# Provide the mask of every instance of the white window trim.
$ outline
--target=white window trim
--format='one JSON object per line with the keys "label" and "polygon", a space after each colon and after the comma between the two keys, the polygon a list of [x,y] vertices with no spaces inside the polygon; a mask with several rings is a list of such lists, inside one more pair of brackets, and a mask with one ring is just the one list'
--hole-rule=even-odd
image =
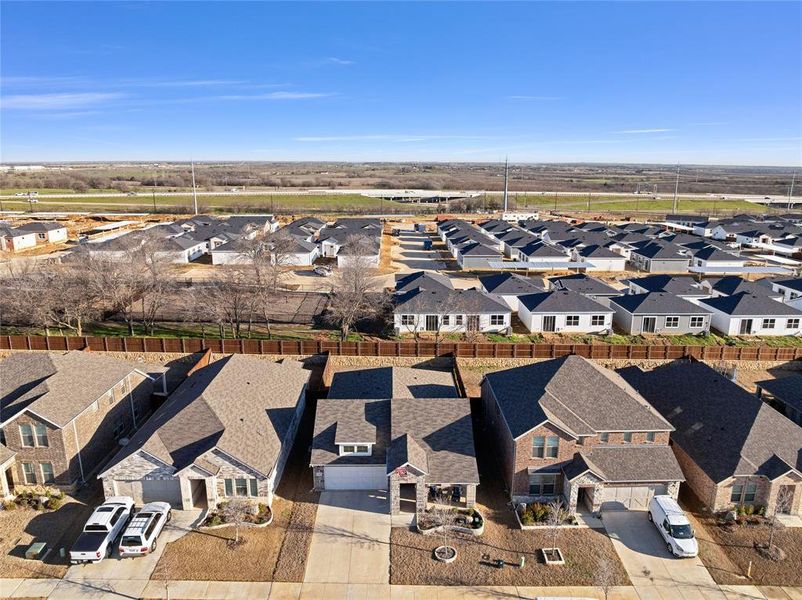
{"label": "white window trim", "polygon": [[[670,316],[666,316],[665,319],[665,327],[668,328],[679,328],[680,321],[680,317],[678,316],[672,315]],[[669,323],[671,318],[672,320],[676,319],[675,324],[671,325]]]}
{"label": "white window trim", "polygon": [[[373,443],[358,442],[353,443],[339,444],[339,456],[372,456],[372,451]],[[347,447],[352,447],[357,448],[361,446],[364,446],[368,448],[367,452],[357,452],[355,449],[353,452],[344,450]]]}
{"label": "white window trim", "polygon": [[[42,483],[43,485],[47,485],[55,483],[55,473],[52,462],[46,461],[39,463],[39,469],[41,477]],[[52,481],[48,483],[45,476],[43,466],[45,464],[50,464],[52,472],[53,478],[52,476]]]}
{"label": "white window trim", "polygon": [[689,328],[703,328],[705,324],[704,317],[698,316],[691,316],[689,322]]}
{"label": "white window trim", "polygon": [[[565,317],[564,326],[567,327],[579,327],[581,323],[581,315],[575,315],[571,314],[573,315],[566,315]],[[569,324],[569,319],[573,319],[571,318],[576,318],[576,324]]]}

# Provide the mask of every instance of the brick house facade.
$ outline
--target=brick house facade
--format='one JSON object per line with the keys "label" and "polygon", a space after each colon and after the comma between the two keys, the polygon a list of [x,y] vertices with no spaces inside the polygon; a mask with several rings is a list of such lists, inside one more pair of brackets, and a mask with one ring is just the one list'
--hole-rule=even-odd
{"label": "brick house facade", "polygon": [[[91,397],[95,392],[89,391],[76,407],[77,416],[65,419],[58,425],[37,413],[45,413],[46,406],[34,404],[13,414],[0,428],[5,446],[15,454],[14,461],[2,474],[4,486],[10,494],[15,486],[36,485],[53,485],[69,492],[90,478],[118,447],[119,440],[132,434],[145,420],[152,411],[152,397],[155,392],[164,392],[163,375],[155,382],[153,374],[148,375],[131,366],[128,374],[97,397]],[[59,404],[63,399],[56,390],[48,394],[47,403]],[[77,370],[73,376],[79,379],[83,374]],[[26,382],[19,382],[21,388]]]}

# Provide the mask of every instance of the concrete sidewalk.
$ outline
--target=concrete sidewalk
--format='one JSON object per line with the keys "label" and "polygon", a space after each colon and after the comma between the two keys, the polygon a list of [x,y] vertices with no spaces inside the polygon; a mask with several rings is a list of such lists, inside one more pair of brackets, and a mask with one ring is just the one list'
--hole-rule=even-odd
{"label": "concrete sidewalk", "polygon": [[[167,599],[176,600],[369,600],[390,598],[394,600],[455,600],[462,599],[533,600],[539,597],[566,597],[604,600],[604,594],[600,589],[591,587],[525,587],[521,586],[485,587],[392,586],[385,584],[300,583],[175,581],[126,581],[72,582],[55,579],[0,579],[0,598],[43,598],[65,600],[88,598],[103,600]],[[802,600],[802,589],[789,587],[721,586],[721,590],[727,600]],[[658,597],[628,586],[613,588],[608,600],[651,600]],[[683,598],[676,593],[672,598]]]}

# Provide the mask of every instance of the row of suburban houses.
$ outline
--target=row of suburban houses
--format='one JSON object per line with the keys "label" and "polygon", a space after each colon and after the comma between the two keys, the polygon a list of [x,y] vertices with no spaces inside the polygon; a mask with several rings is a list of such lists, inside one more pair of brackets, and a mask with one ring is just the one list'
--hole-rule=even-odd
{"label": "row of suburban houses", "polygon": [[[390,512],[425,509],[431,495],[449,494],[455,505],[473,507],[480,482],[474,435],[486,438],[491,464],[512,502],[563,500],[571,511],[643,510],[655,493],[676,497],[684,484],[714,512],[746,504],[802,515],[802,429],[788,408],[799,401],[800,375],[760,382],[756,395],[704,363],[684,359],[650,369],[628,367],[615,372],[580,356],[568,356],[487,373],[481,383],[481,400],[472,411],[470,399],[461,397],[452,371],[418,367],[382,367],[335,370],[315,408],[306,403],[312,373],[294,359],[276,363],[252,355],[203,356],[168,396],[163,367],[126,361],[96,353],[75,351],[67,353],[19,352],[1,361],[0,483],[2,495],[42,484],[71,491],[99,477],[106,496],[129,495],[138,503],[163,500],[178,508],[207,507],[237,496],[271,504],[293,446],[304,411],[315,410],[309,462],[316,490],[387,490]],[[778,507],[780,490],[789,492],[793,502]]]}

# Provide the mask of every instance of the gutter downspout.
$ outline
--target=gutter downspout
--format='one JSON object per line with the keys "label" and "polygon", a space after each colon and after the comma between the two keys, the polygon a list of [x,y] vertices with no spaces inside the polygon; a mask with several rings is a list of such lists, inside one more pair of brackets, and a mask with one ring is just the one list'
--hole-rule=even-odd
{"label": "gutter downspout", "polygon": [[77,432],[77,428],[75,424],[75,419],[73,419],[72,424],[73,426],[74,438],[76,445],[77,450],[77,454],[81,476],[82,483],[85,484],[85,479],[80,450],[80,446]]}

